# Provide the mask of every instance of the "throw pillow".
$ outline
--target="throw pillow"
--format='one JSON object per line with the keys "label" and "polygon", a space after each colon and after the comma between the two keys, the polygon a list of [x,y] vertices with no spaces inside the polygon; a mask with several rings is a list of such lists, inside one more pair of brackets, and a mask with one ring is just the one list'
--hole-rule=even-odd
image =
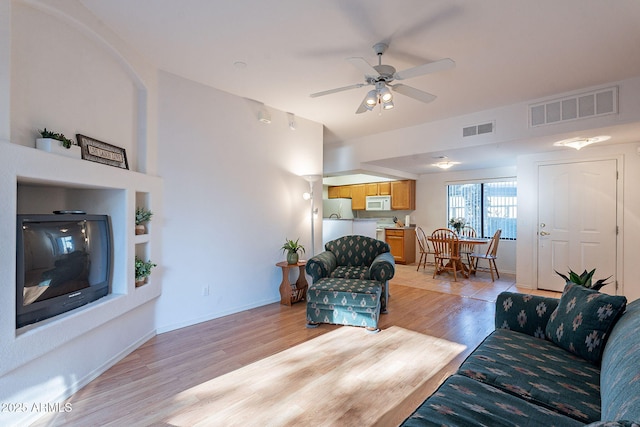
{"label": "throw pillow", "polygon": [[558,306],[551,315],[546,327],[547,338],[562,348],[585,359],[597,364],[600,362],[605,343],[609,333],[626,307],[626,298],[622,296],[612,296],[595,291],[576,284],[568,283],[565,287]]}

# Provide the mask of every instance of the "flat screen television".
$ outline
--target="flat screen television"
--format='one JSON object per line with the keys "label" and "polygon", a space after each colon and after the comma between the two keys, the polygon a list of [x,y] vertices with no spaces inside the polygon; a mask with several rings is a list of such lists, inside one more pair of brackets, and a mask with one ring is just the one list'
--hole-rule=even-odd
{"label": "flat screen television", "polygon": [[90,215],[80,214],[37,214],[31,215],[21,214],[17,216],[16,264],[16,329],[69,311],[108,295],[111,291],[113,244],[111,223],[109,215]]}

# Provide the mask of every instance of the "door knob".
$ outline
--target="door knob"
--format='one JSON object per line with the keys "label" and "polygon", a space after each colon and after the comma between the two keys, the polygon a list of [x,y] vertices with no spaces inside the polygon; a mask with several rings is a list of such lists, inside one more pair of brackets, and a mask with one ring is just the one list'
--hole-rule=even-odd
{"label": "door knob", "polygon": [[539,234],[541,236],[546,236],[552,234],[544,231],[540,231]]}

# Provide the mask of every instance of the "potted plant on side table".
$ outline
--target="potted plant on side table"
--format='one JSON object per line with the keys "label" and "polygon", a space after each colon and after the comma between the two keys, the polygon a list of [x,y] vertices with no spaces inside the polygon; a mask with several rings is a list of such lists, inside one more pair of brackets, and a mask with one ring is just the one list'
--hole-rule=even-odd
{"label": "potted plant on side table", "polygon": [[151,273],[151,268],[158,266],[154,263],[150,261],[152,260],[145,261],[137,256],[135,258],[135,286],[139,287],[147,283],[148,277]]}
{"label": "potted plant on side table", "polygon": [[135,214],[135,234],[138,235],[142,234],[146,234],[147,230],[146,229],[146,225],[151,219],[153,215],[153,212],[143,207],[137,207]]}
{"label": "potted plant on side table", "polygon": [[299,251],[305,252],[304,247],[297,242],[299,242],[299,238],[295,241],[287,239],[286,238],[285,243],[282,247],[283,253],[286,252],[287,254],[287,264],[297,264],[299,257]]}
{"label": "potted plant on side table", "polygon": [[50,131],[45,128],[38,131],[42,138],[36,138],[36,148],[45,151],[79,159],[81,158],[81,148],[70,139],[66,138],[64,134]]}

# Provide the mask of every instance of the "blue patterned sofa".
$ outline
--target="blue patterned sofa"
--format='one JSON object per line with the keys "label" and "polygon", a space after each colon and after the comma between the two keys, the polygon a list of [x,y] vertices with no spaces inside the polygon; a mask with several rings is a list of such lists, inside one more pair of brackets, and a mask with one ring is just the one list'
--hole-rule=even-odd
{"label": "blue patterned sofa", "polygon": [[625,297],[614,297],[577,286],[567,285],[560,300],[552,298],[505,292],[499,295],[496,304],[495,330],[469,356],[456,373],[451,376],[404,421],[403,426],[589,426],[593,427],[640,426],[640,299],[627,305]]}
{"label": "blue patterned sofa", "polygon": [[312,283],[307,292],[307,324],[311,327],[321,323],[330,323],[365,327],[371,330],[377,330],[380,313],[385,313],[387,309],[388,283],[395,273],[395,263],[387,243],[366,236],[350,235],[325,243],[325,251],[307,260],[306,271],[312,278]]}

